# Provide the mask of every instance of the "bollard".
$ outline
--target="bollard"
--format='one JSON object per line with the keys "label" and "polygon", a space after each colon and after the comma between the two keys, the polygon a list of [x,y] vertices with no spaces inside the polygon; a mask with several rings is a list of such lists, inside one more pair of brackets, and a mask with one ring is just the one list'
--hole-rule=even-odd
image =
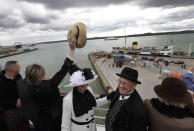
{"label": "bollard", "polygon": [[162,72],[162,65],[160,65],[160,75]]}

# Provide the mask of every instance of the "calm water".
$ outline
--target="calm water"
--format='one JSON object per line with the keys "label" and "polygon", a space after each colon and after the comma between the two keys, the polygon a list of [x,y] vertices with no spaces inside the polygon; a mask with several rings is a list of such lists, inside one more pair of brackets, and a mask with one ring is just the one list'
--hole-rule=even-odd
{"label": "calm water", "polygon": [[[26,66],[33,63],[37,63],[42,65],[44,66],[46,70],[46,74],[47,78],[51,78],[55,72],[57,72],[61,67],[67,54],[69,47],[68,49],[68,44],[64,42],[60,42],[62,43],[56,43],[44,45],[38,45],[36,46],[40,49],[39,50],[32,52],[27,53],[9,57],[0,59],[0,64],[4,65],[6,61],[11,60],[18,60],[21,65],[21,73],[24,78],[24,73]],[[194,34],[180,34],[176,35],[169,35],[155,36],[133,37],[128,37],[126,46],[131,46],[132,41],[137,41],[140,47],[147,46],[156,46],[162,48],[164,43],[170,40],[174,40],[175,42],[175,51],[178,50],[182,50],[186,52],[188,51],[188,49],[189,43],[193,43],[192,49],[194,52]],[[81,67],[91,67],[91,63],[88,59],[88,53],[92,51],[103,50],[110,50],[115,46],[125,46],[124,40],[122,37],[121,39],[113,41],[96,40],[92,40],[88,41],[86,46],[82,49],[77,49],[75,55],[74,61]],[[101,84],[100,83],[99,79],[90,85],[94,88],[94,92],[99,93],[103,93],[104,91]],[[70,88],[61,88],[61,92],[66,92],[70,90]],[[67,81],[67,79],[65,83],[66,85]]]}

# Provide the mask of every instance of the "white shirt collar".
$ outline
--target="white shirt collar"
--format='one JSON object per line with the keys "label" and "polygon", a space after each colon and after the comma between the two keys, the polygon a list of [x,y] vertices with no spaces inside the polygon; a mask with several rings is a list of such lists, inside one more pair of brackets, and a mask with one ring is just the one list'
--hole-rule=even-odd
{"label": "white shirt collar", "polygon": [[186,72],[190,73],[194,73],[189,70]]}
{"label": "white shirt collar", "polygon": [[133,91],[125,95],[124,94],[124,99],[122,95],[119,96],[119,100],[124,100],[129,99],[134,90]]}

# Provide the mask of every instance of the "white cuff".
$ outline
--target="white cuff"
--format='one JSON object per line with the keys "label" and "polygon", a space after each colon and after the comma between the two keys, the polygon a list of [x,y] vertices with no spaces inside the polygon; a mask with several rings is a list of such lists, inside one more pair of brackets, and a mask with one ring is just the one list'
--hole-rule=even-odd
{"label": "white cuff", "polygon": [[73,57],[72,59],[69,55],[67,57],[72,61],[73,61]]}

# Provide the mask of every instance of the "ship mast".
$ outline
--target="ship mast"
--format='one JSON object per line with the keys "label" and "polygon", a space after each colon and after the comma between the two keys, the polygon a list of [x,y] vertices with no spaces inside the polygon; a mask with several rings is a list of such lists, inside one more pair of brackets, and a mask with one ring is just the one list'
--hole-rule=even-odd
{"label": "ship mast", "polygon": [[126,39],[125,28],[125,23],[124,25],[124,31],[125,43],[125,48],[126,46]]}

